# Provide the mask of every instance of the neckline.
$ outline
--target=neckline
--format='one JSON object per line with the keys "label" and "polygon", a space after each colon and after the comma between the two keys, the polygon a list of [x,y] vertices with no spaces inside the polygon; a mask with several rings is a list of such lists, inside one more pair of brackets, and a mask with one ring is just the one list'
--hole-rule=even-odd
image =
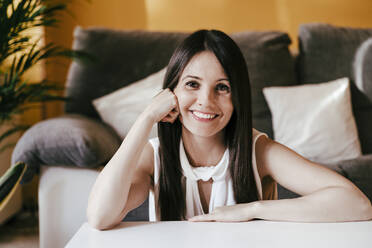
{"label": "neckline", "polygon": [[196,181],[200,180],[207,181],[211,178],[215,181],[217,180],[221,180],[225,175],[228,167],[229,153],[228,147],[225,151],[222,157],[216,166],[208,167],[192,167],[186,155],[186,153],[183,145],[182,138],[180,141],[180,158],[181,166],[183,171],[183,175],[189,179]]}
{"label": "neckline", "polygon": [[[207,214],[205,212],[202,204],[200,195],[198,182],[196,182],[197,186],[197,196],[199,197],[197,197],[199,204],[199,206],[203,214]],[[210,208],[212,200],[213,188],[214,184],[214,180],[212,178],[211,190],[210,194],[207,209],[208,207],[208,215],[210,211]]]}
{"label": "neckline", "polygon": [[185,156],[187,164],[188,164],[190,168],[194,170],[194,169],[203,168],[212,169],[217,167],[220,166],[221,163],[223,163],[225,158],[228,154],[228,148],[225,149],[223,154],[221,158],[216,165],[208,166],[193,166],[190,162],[185,149],[182,138],[181,137],[180,144],[180,152],[183,152]]}

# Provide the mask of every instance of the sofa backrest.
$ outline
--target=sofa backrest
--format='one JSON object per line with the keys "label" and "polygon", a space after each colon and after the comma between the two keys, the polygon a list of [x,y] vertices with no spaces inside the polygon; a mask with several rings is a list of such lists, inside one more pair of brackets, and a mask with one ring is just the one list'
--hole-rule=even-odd
{"label": "sofa backrest", "polygon": [[[66,96],[72,99],[65,104],[65,112],[70,113],[77,113],[95,118],[99,117],[92,104],[92,100],[130,84],[160,70],[166,66],[177,44],[188,35],[183,33],[136,31],[113,30],[102,28],[90,28],[86,29],[75,28],[73,48],[91,53],[95,58],[95,62],[85,64],[73,62],[70,67],[67,82]],[[235,33],[231,35],[241,49],[247,63],[252,89],[252,100],[253,126],[259,130],[265,132],[271,137],[273,136],[270,111],[262,93],[262,88],[267,86],[296,85],[296,76],[294,62],[288,48],[291,41],[286,33],[275,31],[267,32],[245,32]]]}
{"label": "sofa backrest", "polygon": [[66,113],[76,113],[99,119],[99,117],[91,102],[94,99],[105,95],[130,84],[160,70],[166,66],[178,42],[182,41],[186,35],[181,33],[167,33],[139,31],[131,31],[115,30],[103,28],[92,28],[84,29],[77,27],[74,32],[73,49],[85,51],[94,57],[94,61],[86,63],[81,63],[78,61],[72,63],[69,69],[66,86],[66,96],[72,98],[64,104]]}
{"label": "sofa backrest", "polygon": [[341,27],[318,23],[300,25],[299,31],[299,43],[300,47],[298,63],[297,65],[300,84],[315,83],[321,83],[345,77],[349,77],[350,83],[353,111],[357,126],[363,154],[367,154],[372,153],[372,132],[370,131],[372,126],[372,101],[367,97],[367,93],[356,87],[353,66],[354,59],[357,51],[363,42],[372,36],[372,29],[351,28]]}

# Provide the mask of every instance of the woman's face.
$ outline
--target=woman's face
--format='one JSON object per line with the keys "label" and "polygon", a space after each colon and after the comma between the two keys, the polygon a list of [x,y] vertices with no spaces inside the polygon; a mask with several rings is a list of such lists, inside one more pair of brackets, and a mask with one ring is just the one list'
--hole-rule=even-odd
{"label": "woman's face", "polygon": [[210,137],[220,133],[228,123],[233,112],[233,106],[231,98],[231,90],[229,81],[225,73],[223,68],[214,54],[209,51],[204,51],[195,55],[190,61],[185,68],[174,91],[179,103],[180,114],[179,118],[184,128],[196,135],[206,137]]}

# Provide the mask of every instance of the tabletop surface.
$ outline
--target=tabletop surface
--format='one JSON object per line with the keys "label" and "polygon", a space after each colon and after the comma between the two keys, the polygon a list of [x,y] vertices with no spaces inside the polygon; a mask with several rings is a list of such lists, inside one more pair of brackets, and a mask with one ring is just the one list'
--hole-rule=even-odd
{"label": "tabletop surface", "polygon": [[256,220],[255,221],[234,223],[208,222],[169,221],[161,222],[123,222],[112,230],[100,231],[90,227],[88,223],[84,223],[66,246],[67,248],[88,247],[145,247],[149,248],[160,247],[164,248],[171,247],[200,247],[207,248],[211,247],[215,248],[226,247],[260,247],[264,248],[269,247],[284,247],[288,248],[293,247],[335,247],[339,248],[348,247],[368,248],[372,247],[372,221],[335,223],[305,223],[279,222]]}

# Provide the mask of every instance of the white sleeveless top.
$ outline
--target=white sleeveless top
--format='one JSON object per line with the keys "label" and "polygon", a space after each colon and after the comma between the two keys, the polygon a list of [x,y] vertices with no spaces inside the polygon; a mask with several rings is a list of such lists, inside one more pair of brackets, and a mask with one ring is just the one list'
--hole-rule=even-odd
{"label": "white sleeveless top", "polygon": [[[228,149],[226,149],[224,155],[216,166],[204,167],[193,167],[189,164],[181,138],[180,147],[180,159],[184,180],[182,180],[183,187],[186,191],[186,219],[190,218],[194,216],[204,214],[200,198],[197,180],[209,181],[211,177],[213,180],[209,205],[209,213],[213,211],[216,207],[233,205],[235,204],[232,180],[228,169],[229,155]],[[159,143],[159,138],[154,138],[149,141],[153,147],[154,153],[154,190],[151,189],[149,193],[149,221],[160,221],[160,210],[158,206],[159,175],[160,171]],[[275,182],[266,180],[267,181],[264,186],[259,176],[256,162],[255,149],[255,145],[258,138],[263,135],[269,137],[264,133],[262,133],[253,128],[252,141],[252,163],[255,181],[257,187],[259,200],[277,199],[277,186]],[[267,193],[263,197],[263,188]]]}

